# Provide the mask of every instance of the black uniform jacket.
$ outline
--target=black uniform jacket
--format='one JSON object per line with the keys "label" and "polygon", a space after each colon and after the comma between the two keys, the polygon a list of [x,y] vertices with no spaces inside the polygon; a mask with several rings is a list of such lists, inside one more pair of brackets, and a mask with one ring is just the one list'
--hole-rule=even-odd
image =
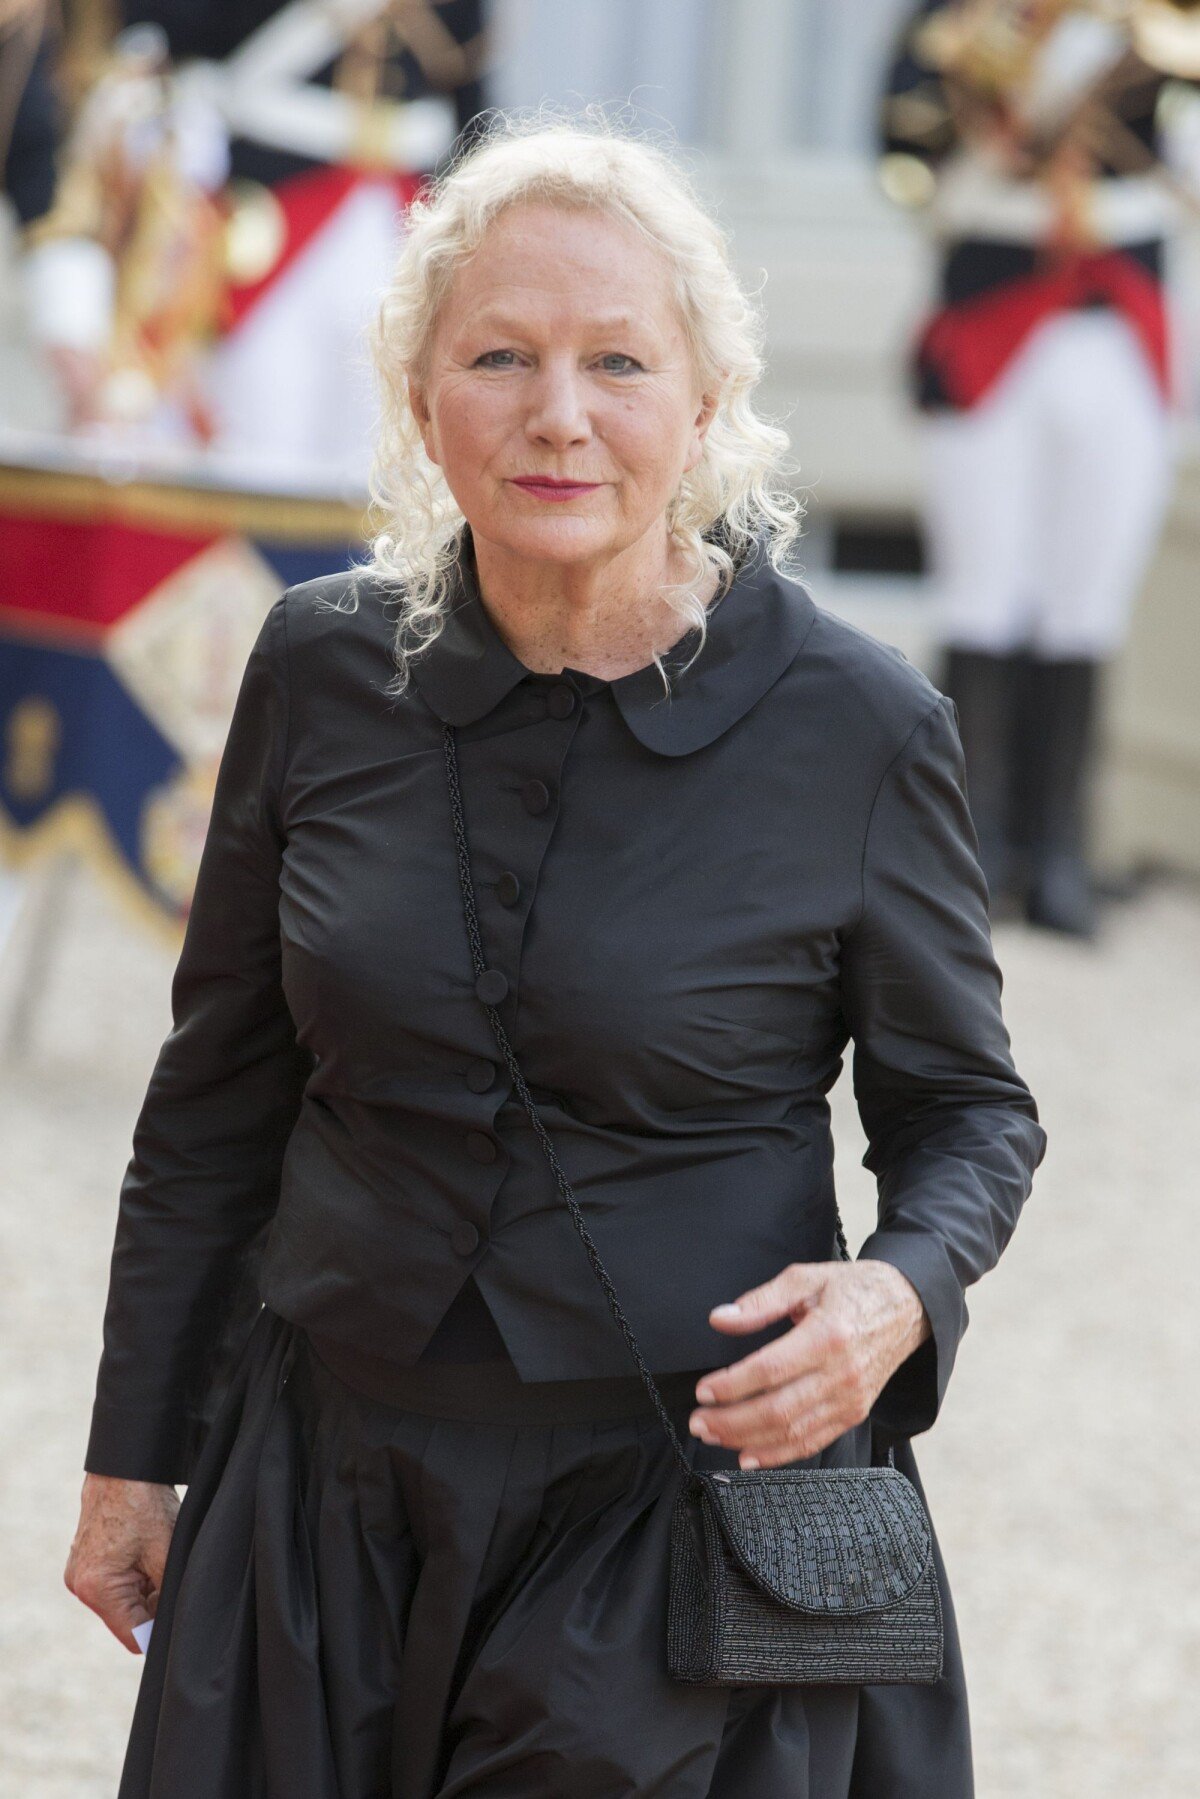
{"label": "black uniform jacket", "polygon": [[[918,157],[935,170],[963,146],[941,73],[920,58],[916,34],[932,14],[944,11],[958,0],[921,0],[899,39],[886,73],[879,125],[880,150]],[[989,236],[979,232],[942,242],[939,271],[940,298],[944,305],[960,305],[1044,266],[1045,252],[1040,245]],[[1139,147],[1148,159],[1162,159],[1169,149],[1160,127],[1159,98],[1167,78],[1155,68],[1129,60],[1118,109],[1121,125],[1134,141],[1134,149],[1115,159],[1097,145],[1093,151],[1094,177],[1099,183],[1145,172],[1130,160]],[[1158,281],[1163,277],[1165,245],[1158,233],[1122,241],[1121,248]],[[924,393],[924,401],[935,408],[944,403],[944,395]],[[1079,303],[1090,305],[1104,304],[1096,295]]]}
{"label": "black uniform jacket", "polygon": [[[172,56],[177,65],[195,57],[223,61],[290,4],[290,0],[125,0],[122,9],[126,22],[150,22],[160,25],[167,34]],[[482,81],[473,77],[451,90],[437,84],[402,38],[382,58],[381,97],[412,102],[440,92],[452,93],[460,133],[477,117],[486,104]],[[232,177],[273,184],[320,165],[313,158],[236,135],[230,144]],[[436,25],[460,45],[468,45],[483,30],[482,0],[436,0]],[[312,75],[312,84],[329,88],[335,72],[333,61]]]}
{"label": "black uniform jacket", "polygon": [[[413,1363],[472,1272],[524,1380],[632,1374],[633,1366],[495,1043],[468,956],[445,775],[442,721],[454,725],[486,958],[509,982],[499,1012],[650,1367],[659,1372],[723,1366],[788,1326],[733,1339],[708,1325],[708,1309],[796,1262],[834,1255],[835,1201],[827,1094],[854,1039],[853,1077],[879,1193],[879,1223],[860,1253],[896,1264],[921,1293],[934,1334],[887,1384],[875,1416],[903,1435],[934,1419],[966,1320],[964,1289],[994,1264],[1011,1234],[1046,1142],[1034,1102],[1010,1057],[953,705],[898,653],[818,607],[803,587],[754,556],[711,609],[706,647],[667,697],[653,664],[610,683],[575,670],[535,675],[509,650],[479,596],[466,532],[445,629],[417,660],[408,692],[389,698],[394,611],[371,582],[337,574],[291,588],[271,610],[246,671],[218,780],[215,806],[173,994],[175,1024],[153,1070],[120,1203],[87,1469],[136,1479],[186,1480],[216,1342],[249,1244],[267,1226],[261,1298],[289,1320],[373,1354]],[[691,631],[666,660],[676,672],[698,641]]]}

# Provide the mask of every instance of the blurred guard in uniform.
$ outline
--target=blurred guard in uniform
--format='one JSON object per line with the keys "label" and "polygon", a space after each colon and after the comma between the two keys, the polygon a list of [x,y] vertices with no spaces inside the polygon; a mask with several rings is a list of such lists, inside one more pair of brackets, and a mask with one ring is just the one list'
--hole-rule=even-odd
{"label": "blurred guard in uniform", "polygon": [[20,227],[26,227],[48,212],[54,197],[56,152],[65,124],[53,75],[58,37],[48,0],[0,0],[0,177]]}
{"label": "blurred guard in uniform", "polygon": [[17,114],[15,199],[27,198],[21,242],[28,329],[58,376],[68,429],[157,445],[170,440],[206,442],[212,425],[196,374],[218,326],[223,306],[223,216],[218,200],[228,169],[225,125],[203,83],[172,71],[162,30],[143,24],[95,41],[93,56],[77,60],[80,88],[72,108],[65,72],[80,41],[47,30],[42,39]]}
{"label": "blurred guard in uniform", "polygon": [[216,446],[244,461],[249,475],[287,486],[295,479],[357,490],[365,484],[375,406],[362,344],[363,327],[390,271],[406,205],[481,106],[484,51],[480,0],[205,0],[130,0],[127,17],[153,21],[165,28],[176,63],[208,63],[231,137],[232,212],[226,333],[212,361],[210,389],[217,425]]}
{"label": "blurred guard in uniform", "polygon": [[925,0],[910,23],[891,66],[883,109],[883,184],[896,201],[924,206],[939,247],[940,301],[919,336],[912,370],[927,454],[927,525],[943,610],[944,688],[958,707],[982,860],[997,916],[1022,908],[1031,922],[1083,937],[1095,930],[1094,890],[1087,863],[1086,788],[1093,747],[1100,670],[1120,647],[1168,498],[1175,425],[1163,276],[1164,237],[1180,213],[1163,165],[1166,71],[1185,80],[1200,72],[1200,10],[1156,0],[1119,5],[1106,0]]}
{"label": "blurred guard in uniform", "polygon": [[[73,130],[90,92],[114,73],[115,8],[103,0],[0,0],[0,170],[19,233],[15,244],[25,326],[30,339],[50,367],[62,404],[62,423],[69,428],[85,427],[95,419],[105,360],[113,334],[120,230],[104,179],[97,174],[95,114],[82,135]],[[120,108],[107,107],[109,124],[120,126]]]}

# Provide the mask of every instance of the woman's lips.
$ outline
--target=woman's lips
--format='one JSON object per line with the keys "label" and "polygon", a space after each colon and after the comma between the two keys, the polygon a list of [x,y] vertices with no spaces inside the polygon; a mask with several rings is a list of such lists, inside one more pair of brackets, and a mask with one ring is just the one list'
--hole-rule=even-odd
{"label": "woman's lips", "polygon": [[596,491],[601,484],[560,481],[551,478],[531,477],[515,478],[514,484],[524,491],[542,499],[552,501],[563,501]]}

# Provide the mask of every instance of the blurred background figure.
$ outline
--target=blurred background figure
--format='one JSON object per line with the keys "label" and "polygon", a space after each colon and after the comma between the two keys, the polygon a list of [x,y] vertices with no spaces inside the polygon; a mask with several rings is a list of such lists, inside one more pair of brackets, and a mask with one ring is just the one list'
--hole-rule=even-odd
{"label": "blurred background figure", "polygon": [[97,81],[111,49],[111,21],[88,18],[86,28],[71,37],[57,0],[0,0],[0,175],[17,229],[12,288],[20,288],[22,334],[49,362],[63,426],[68,429],[90,414],[100,361],[111,329],[114,280],[110,251],[98,238],[101,196],[93,193],[90,205],[76,205],[76,230],[65,229],[63,215],[55,213],[60,164],[71,121],[87,88]]}
{"label": "blurred background figure", "polygon": [[[83,97],[57,161],[52,198],[26,226],[24,272],[30,334],[47,355],[58,378],[69,431],[110,432],[151,442],[179,438],[208,444],[215,432],[211,412],[200,390],[201,360],[220,327],[223,299],[221,268],[224,223],[218,200],[229,170],[225,126],[206,83],[172,71],[165,34],[153,25],[139,25],[118,33]],[[25,93],[25,109],[53,117],[58,112],[44,72],[50,37],[44,38]],[[47,146],[53,134],[46,128],[36,142]]]}
{"label": "blurred background figure", "polygon": [[28,332],[52,368],[65,430],[75,434],[120,433],[125,446],[183,443],[219,452],[227,472],[262,490],[314,483],[357,494],[364,487],[374,406],[360,335],[389,271],[407,203],[481,107],[484,48],[480,0],[166,0],[166,4],[78,0],[63,14],[48,0],[1,0],[0,143],[7,142],[5,182],[19,219]]}
{"label": "blurred background figure", "polygon": [[[1,0],[5,179],[16,221],[6,287],[21,290],[19,329],[5,334],[0,427],[0,849],[9,833],[57,893],[74,858],[117,863],[132,879],[135,896],[178,921],[187,911],[219,755],[242,668],[266,611],[284,586],[344,565],[364,541],[363,504],[376,405],[362,335],[389,273],[408,203],[481,106],[484,41],[479,0],[190,0],[185,4],[70,0],[64,8]],[[19,902],[34,920],[23,989],[39,990],[56,906],[34,881]]]}
{"label": "blurred background figure", "polygon": [[128,0],[127,13],[163,28],[176,61],[207,76],[231,136],[224,329],[208,374],[217,446],[267,484],[316,479],[356,493],[365,483],[374,406],[360,335],[388,275],[406,207],[421,183],[482,106],[485,49],[480,0],[285,0],[165,0],[164,5]]}
{"label": "blurred background figure", "polygon": [[[920,207],[940,249],[938,300],[914,348],[912,382],[924,425],[928,541],[940,595],[941,685],[957,702],[982,857],[997,917],[1021,908],[1030,922],[1081,937],[1094,933],[1097,912],[1088,855],[1087,791],[1095,741],[1100,675],[1127,638],[1131,609],[1162,524],[1175,456],[1174,363],[1164,290],[1164,238],[1197,200],[1171,168],[1189,157],[1179,87],[1200,75],[1200,7],[1156,0],[923,0],[906,28],[886,80],[883,181],[892,199]],[[1172,100],[1181,129],[1171,138]]]}
{"label": "blurred background figure", "polygon": [[[62,46],[58,15],[47,0],[0,0],[0,181],[25,245],[55,203],[56,160],[66,123],[66,111],[56,80]],[[77,345],[64,345],[61,379],[65,391],[74,390],[72,354]],[[84,332],[88,361],[94,355],[101,331],[91,320]],[[106,258],[99,277],[106,298],[112,284]],[[90,389],[90,378],[81,385]]]}

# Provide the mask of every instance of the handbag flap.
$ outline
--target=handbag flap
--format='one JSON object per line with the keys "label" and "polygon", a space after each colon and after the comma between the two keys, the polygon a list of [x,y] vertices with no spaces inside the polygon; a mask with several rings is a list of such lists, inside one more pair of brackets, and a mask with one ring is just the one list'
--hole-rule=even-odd
{"label": "handbag flap", "polygon": [[751,1579],[785,1605],[813,1613],[852,1615],[898,1604],[913,1589],[928,1565],[931,1549],[930,1526],[918,1493],[910,1481],[894,1467],[858,1469],[787,1469],[706,1473],[701,1477],[724,1536],[737,1561]]}

